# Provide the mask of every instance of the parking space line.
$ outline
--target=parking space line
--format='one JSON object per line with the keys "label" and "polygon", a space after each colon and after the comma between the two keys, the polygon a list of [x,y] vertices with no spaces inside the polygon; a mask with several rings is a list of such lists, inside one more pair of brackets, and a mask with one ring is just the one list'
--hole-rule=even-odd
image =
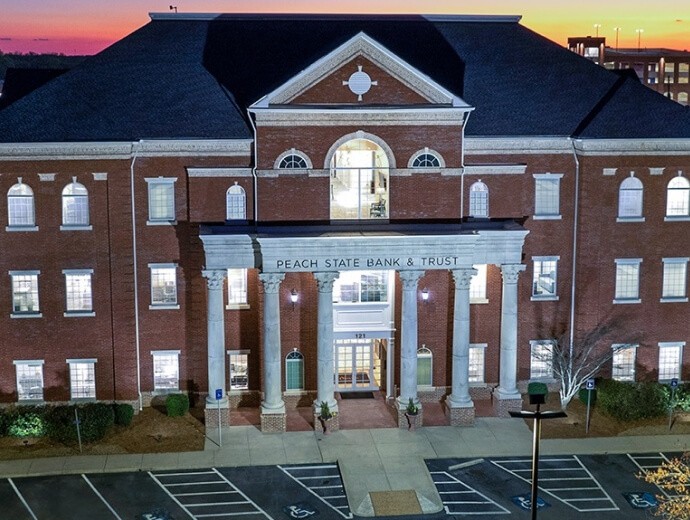
{"label": "parking space line", "polygon": [[[671,460],[663,453],[659,452],[658,454],[645,455],[627,454],[629,458],[640,470],[644,475],[650,471],[656,471],[664,461],[667,463]],[[668,498],[676,498],[688,495],[672,494],[666,490],[657,485],[656,487]],[[652,460],[657,462],[655,464],[647,465],[643,465],[638,462],[642,460]]]}
{"label": "parking space line", "polygon": [[7,480],[14,491],[31,516],[34,520],[38,520],[38,519],[25,499],[14,483],[11,478],[8,478]]}
{"label": "parking space line", "polygon": [[[325,464],[321,465],[301,466],[278,466],[279,469],[314,496],[347,520],[354,518],[348,505],[337,505],[329,501],[334,500],[347,499],[345,492],[340,473],[339,468],[337,464]],[[338,483],[334,485],[315,486],[309,484],[309,481],[321,480],[332,479]],[[336,495],[321,495],[313,491],[319,489],[342,489],[341,493]],[[308,472],[318,471],[327,470],[326,474],[322,475],[317,475],[309,474]],[[307,471],[306,475],[300,474]]]}
{"label": "parking space line", "polygon": [[[460,514],[465,515],[483,515],[510,514],[510,512],[502,506],[477,490],[471,487],[447,471],[429,471],[430,474],[440,496],[445,510],[448,515]],[[451,500],[444,497],[451,496],[457,497],[458,495],[463,496],[475,495],[481,498],[481,500],[474,499],[464,500]],[[461,506],[483,506],[488,509],[485,511],[477,510],[477,508],[469,508]]]}
{"label": "parking space line", "polygon": [[110,511],[114,515],[117,520],[122,520],[120,516],[116,512],[110,505],[102,495],[90,481],[85,474],[81,474],[82,477],[97,496]]}

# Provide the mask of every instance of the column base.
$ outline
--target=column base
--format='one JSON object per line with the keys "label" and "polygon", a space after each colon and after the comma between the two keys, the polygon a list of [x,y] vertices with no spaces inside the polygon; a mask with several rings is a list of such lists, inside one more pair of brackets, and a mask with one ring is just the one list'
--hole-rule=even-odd
{"label": "column base", "polygon": [[448,406],[448,410],[450,419],[450,426],[473,426],[475,417],[475,409],[473,403],[471,406],[463,407],[458,407]]}
{"label": "column base", "polygon": [[[326,434],[333,432],[339,431],[339,416],[336,412],[332,416],[324,425],[324,419],[321,419],[320,413],[316,412],[314,414],[314,428],[315,432],[320,432]],[[324,430],[324,426],[328,426],[326,430]]]}
{"label": "column base", "polygon": [[403,429],[407,429],[411,431],[414,431],[416,427],[420,427],[423,426],[423,410],[420,405],[416,416],[409,416],[406,412],[406,408],[398,408],[398,428]]}
{"label": "column base", "polygon": [[509,411],[520,411],[522,408],[522,396],[517,392],[508,394],[500,391],[500,388],[497,388],[492,395],[492,402],[495,413],[499,417],[510,417]]}
{"label": "column base", "polygon": [[[205,428],[218,428],[219,426],[218,404],[210,405],[208,402],[204,411],[205,419]],[[220,404],[220,426],[225,427],[230,426],[230,409],[227,401]]]}
{"label": "column base", "polygon": [[281,433],[286,431],[286,413],[264,413],[263,410],[260,416],[261,420],[261,433]]}

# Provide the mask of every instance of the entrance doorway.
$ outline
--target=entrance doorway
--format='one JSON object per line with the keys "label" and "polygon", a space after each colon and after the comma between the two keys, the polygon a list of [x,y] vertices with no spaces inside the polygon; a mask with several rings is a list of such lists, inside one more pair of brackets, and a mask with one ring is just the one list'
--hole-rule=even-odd
{"label": "entrance doorway", "polygon": [[365,338],[357,338],[353,339],[335,339],[335,360],[336,388],[340,391],[370,391],[379,389],[381,377],[381,363],[385,349],[385,339]]}

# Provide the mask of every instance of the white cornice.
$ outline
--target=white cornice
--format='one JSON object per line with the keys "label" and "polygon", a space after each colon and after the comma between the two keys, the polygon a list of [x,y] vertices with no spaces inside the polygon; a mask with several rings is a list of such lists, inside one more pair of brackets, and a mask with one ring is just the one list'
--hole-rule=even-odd
{"label": "white cornice", "polygon": [[311,109],[295,109],[291,107],[283,110],[269,109],[251,110],[255,113],[257,126],[324,126],[366,124],[370,126],[428,125],[441,126],[462,126],[464,122],[468,109],[451,108],[424,108],[408,109],[402,108],[376,109],[352,109],[344,110],[319,108]]}
{"label": "white cornice", "polygon": [[572,148],[570,139],[565,137],[469,137],[466,136],[464,140],[464,147],[465,155],[527,154],[559,154],[572,153]]}
{"label": "white cornice", "polygon": [[647,156],[672,155],[690,155],[690,139],[614,139],[584,140],[575,139],[572,141],[579,155],[643,155]]}
{"label": "white cornice", "polygon": [[252,177],[252,168],[187,168],[188,177],[193,178],[224,178],[247,177]]}
{"label": "white cornice", "polygon": [[492,175],[515,174],[523,174],[526,172],[527,164],[486,164],[484,165],[465,165],[464,169],[464,173],[468,175]]}

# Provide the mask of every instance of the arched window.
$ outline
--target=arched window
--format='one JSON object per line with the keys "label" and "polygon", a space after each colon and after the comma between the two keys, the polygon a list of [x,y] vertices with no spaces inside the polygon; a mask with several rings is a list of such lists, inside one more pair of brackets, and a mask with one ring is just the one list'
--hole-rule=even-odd
{"label": "arched window", "polygon": [[417,352],[417,386],[432,386],[433,378],[433,359],[431,350],[426,347],[426,345],[423,345]]}
{"label": "arched window", "polygon": [[294,350],[286,356],[286,391],[298,391],[304,389],[304,357],[299,351]]}
{"label": "arched window", "polygon": [[480,179],[470,187],[470,216],[477,218],[489,218],[489,191],[487,186]]}
{"label": "arched window", "polygon": [[440,168],[445,166],[440,154],[426,147],[412,155],[408,165],[409,168],[426,169],[434,168],[435,169]]}
{"label": "arched window", "polygon": [[8,192],[8,225],[11,227],[15,226],[20,227],[35,226],[35,216],[34,197],[32,189],[27,185],[22,183],[22,178],[20,177],[17,184],[11,187]]}
{"label": "arched window", "polygon": [[64,188],[62,192],[62,222],[63,226],[89,226],[89,208],[88,191],[84,186],[76,181],[76,177],[73,177],[73,181]]}
{"label": "arched window", "polygon": [[295,154],[291,154],[283,158],[280,163],[279,166],[280,169],[307,169],[307,164],[304,158],[300,156]]}
{"label": "arched window", "polygon": [[640,218],[643,214],[643,184],[638,178],[631,176],[621,182],[619,190],[619,205],[618,218]]}
{"label": "arched window", "polygon": [[688,105],[688,93],[686,92],[679,92],[677,96],[677,102],[682,105]]}
{"label": "arched window", "polygon": [[690,183],[686,178],[679,175],[670,181],[667,188],[667,204],[666,217],[686,217],[690,216]]}
{"label": "arched window", "polygon": [[246,197],[245,190],[235,182],[235,185],[231,186],[226,193],[226,220],[242,220],[246,219]]}

